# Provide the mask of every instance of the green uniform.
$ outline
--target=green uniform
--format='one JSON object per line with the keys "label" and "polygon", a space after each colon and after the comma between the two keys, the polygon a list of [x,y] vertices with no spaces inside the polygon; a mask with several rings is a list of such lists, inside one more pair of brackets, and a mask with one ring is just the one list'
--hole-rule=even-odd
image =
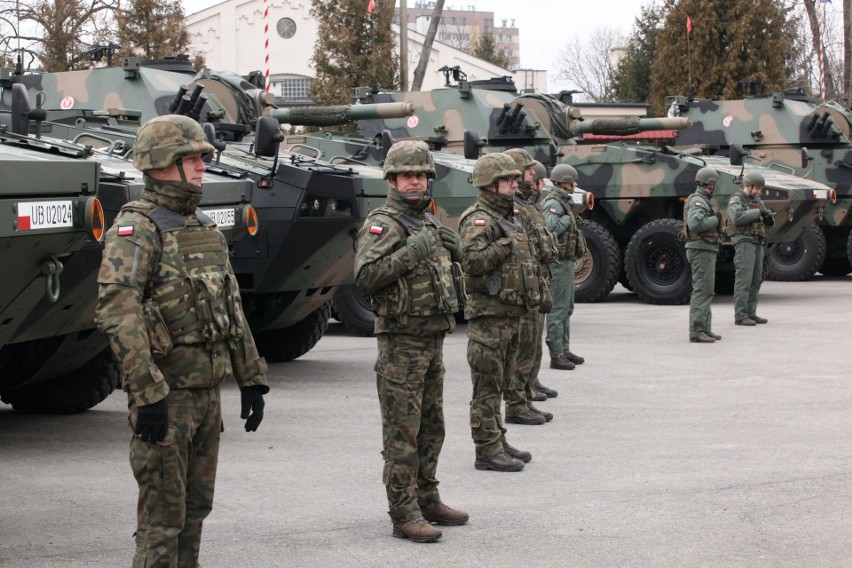
{"label": "green uniform", "polygon": [[265,361],[259,356],[241,306],[237,282],[230,265],[227,244],[211,219],[195,208],[200,196],[168,182],[158,182],[147,176],[141,198],[124,206],[107,234],[98,280],[100,288],[96,314],[98,328],[107,336],[124,373],[123,388],[128,393],[131,428],[135,428],[138,407],[167,400],[169,425],[165,440],[155,445],[133,436],[130,451],[131,466],[139,486],[138,521],[134,567],[196,567],[200,546],[202,523],[212,508],[219,440],[222,424],[219,384],[226,378],[233,375],[241,387],[258,386],[268,392]]}
{"label": "green uniform", "polygon": [[547,229],[544,215],[535,203],[535,195],[528,186],[531,182],[520,182],[515,197],[515,217],[519,219],[530,241],[535,257],[535,266],[544,291],[541,306],[521,317],[520,324],[518,354],[512,381],[503,394],[506,405],[506,415],[515,415],[529,410],[528,404],[533,394],[533,388],[541,366],[544,313],[548,312],[552,304],[552,293],[550,287],[550,273],[549,266],[557,257],[555,236]]}
{"label": "green uniform", "polygon": [[683,213],[686,238],[686,253],[691,269],[693,290],[690,301],[689,324],[689,333],[691,338],[697,337],[703,332],[712,332],[712,323],[711,304],[714,293],[715,281],[715,266],[721,240],[718,219],[711,203],[712,194],[699,186],[694,193],[685,201]]}
{"label": "green uniform", "polygon": [[756,313],[758,295],[762,283],[764,250],[764,245],[766,238],[766,228],[761,215],[766,210],[761,200],[757,197],[751,197],[740,191],[730,198],[728,206],[728,217],[732,233],[731,239],[735,250],[734,262],[735,266],[734,304],[735,310],[735,319],[739,320]]}
{"label": "green uniform", "polygon": [[465,273],[466,299],[465,315],[468,322],[468,359],[471,369],[473,392],[470,408],[470,425],[478,459],[487,459],[504,450],[506,442],[500,406],[502,394],[512,380],[518,350],[520,318],[541,304],[546,285],[537,275],[532,247],[522,226],[514,221],[514,203],[512,198],[481,189],[476,202],[461,215],[459,230],[464,250],[463,268]]}
{"label": "green uniform", "polygon": [[556,235],[557,243],[558,259],[550,268],[552,276],[551,285],[553,292],[553,306],[546,318],[547,337],[546,341],[551,359],[555,359],[560,355],[567,355],[570,351],[570,318],[574,310],[574,262],[585,253],[585,240],[579,227],[580,221],[571,208],[572,203],[570,197],[562,194],[559,190],[554,188],[549,193],[542,206],[548,229]]}
{"label": "green uniform", "polygon": [[[377,317],[375,326],[378,342],[378,355],[375,367],[383,430],[384,483],[386,487],[390,517],[394,523],[404,523],[422,516],[421,510],[441,503],[436,476],[438,461],[445,435],[443,408],[443,384],[445,372],[442,355],[444,336],[455,328],[454,314],[459,308],[455,274],[460,275],[460,267],[453,265],[449,251],[443,246],[436,219],[424,211],[425,205],[415,206],[405,202],[392,192],[385,206],[372,210],[359,233],[355,269],[356,284],[369,294]],[[436,241],[436,249],[422,259],[405,243],[408,237],[423,230],[431,231]]]}

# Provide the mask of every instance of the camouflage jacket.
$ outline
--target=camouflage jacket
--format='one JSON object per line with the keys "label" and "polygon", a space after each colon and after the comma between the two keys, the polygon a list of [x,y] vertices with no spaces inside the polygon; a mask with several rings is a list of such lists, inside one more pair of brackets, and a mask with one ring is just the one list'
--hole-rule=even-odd
{"label": "camouflage jacket", "polygon": [[[439,222],[425,211],[421,211],[394,200],[389,195],[386,205],[370,211],[358,235],[355,274],[356,284],[369,294],[376,315],[375,332],[424,336],[453,331],[455,324],[454,313],[459,310],[457,293],[449,251],[443,246],[438,228]],[[436,241],[436,249],[421,261],[406,244],[406,238],[424,228],[431,231]]]}
{"label": "camouflage jacket", "polygon": [[529,240],[522,226],[514,221],[514,203],[486,190],[480,190],[477,201],[462,214],[459,227],[464,253],[462,264],[465,275],[466,297],[465,318],[470,319],[487,316],[498,317],[522,316],[542,303],[544,285],[536,267],[537,263]]}
{"label": "camouflage jacket", "polygon": [[571,199],[560,194],[558,190],[553,189],[542,205],[547,226],[557,237],[558,259],[563,260],[575,260],[585,254],[585,239],[580,229],[580,218],[576,216],[572,209]]}
{"label": "camouflage jacket", "polygon": [[225,239],[208,217],[199,211],[187,216],[164,205],[173,205],[176,189],[159,186],[147,178],[142,200],[125,204],[107,234],[98,278],[99,294],[96,310],[96,324],[108,339],[125,375],[124,388],[137,405],[153,404],[166,397],[171,388],[206,388],[216,385],[229,376],[234,376],[241,387],[257,385],[268,389],[265,361],[259,356],[242,309]]}
{"label": "camouflage jacket", "polygon": [[729,231],[731,235],[731,239],[734,244],[744,241],[756,243],[764,243],[767,234],[766,227],[762,218],[762,212],[766,209],[760,198],[747,196],[743,191],[739,191],[730,198],[728,206]]}
{"label": "camouflage jacket", "polygon": [[696,192],[689,196],[684,205],[683,215],[687,243],[685,244],[685,248],[699,249],[719,252],[719,244],[722,240],[718,219],[711,203],[711,194],[699,187]]}

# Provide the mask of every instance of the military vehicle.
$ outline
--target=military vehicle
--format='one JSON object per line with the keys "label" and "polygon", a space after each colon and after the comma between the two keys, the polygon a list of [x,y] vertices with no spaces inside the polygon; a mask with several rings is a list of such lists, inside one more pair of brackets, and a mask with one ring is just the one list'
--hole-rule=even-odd
{"label": "military vehicle", "polygon": [[852,139],[850,135],[851,116],[847,109],[834,102],[818,105],[809,102],[799,89],[726,101],[697,100],[686,97],[674,97],[671,101],[672,112],[692,119],[694,126],[677,133],[677,145],[703,145],[710,153],[727,154],[733,144],[744,145],[755,162],[826,184],[836,189],[838,196],[837,202],[826,206],[822,215],[793,240],[776,245],[769,256],[768,277],[777,280],[803,280],[811,277],[818,271],[826,275],[844,275],[852,272],[852,174]]}

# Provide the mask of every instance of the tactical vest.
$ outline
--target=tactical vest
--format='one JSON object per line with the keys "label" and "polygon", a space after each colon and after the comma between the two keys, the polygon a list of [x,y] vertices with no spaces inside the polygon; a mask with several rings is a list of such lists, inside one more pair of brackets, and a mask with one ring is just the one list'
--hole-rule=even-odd
{"label": "tactical vest", "polygon": [[489,226],[493,231],[488,240],[492,242],[504,237],[510,239],[512,243],[510,255],[494,270],[484,275],[476,276],[465,274],[464,278],[467,291],[497,298],[500,302],[511,305],[526,306],[527,309],[533,309],[541,305],[546,293],[546,281],[539,276],[533,248],[522,227],[517,223],[495,215],[482,207],[478,203],[460,218],[460,225],[473,214],[488,216],[492,221]]}
{"label": "tactical vest", "polygon": [[688,221],[688,215],[691,208],[697,199],[701,199],[703,203],[707,206],[712,215],[715,213],[709,201],[697,193],[693,193],[686,201],[683,210],[683,214],[684,234],[687,241],[693,241],[702,240],[708,243],[719,245],[722,241],[722,236],[718,226],[699,233],[689,230]]}
{"label": "tactical vest", "polygon": [[[731,236],[738,234],[755,237],[759,239],[765,239],[767,235],[766,226],[763,221],[762,217],[758,217],[756,220],[744,225],[739,225],[732,223],[729,224],[728,231]],[[754,209],[762,209],[760,200],[744,200],[742,195],[736,194],[731,198],[731,202],[735,199],[739,201],[742,207],[747,210]]]}
{"label": "tactical vest", "polygon": [[520,217],[524,228],[528,235],[532,248],[539,263],[548,265],[557,260],[559,254],[556,236],[547,229],[546,222],[543,214],[534,202],[515,198],[515,215]]}
{"label": "tactical vest", "polygon": [[410,271],[402,276],[395,282],[370,295],[373,311],[380,317],[392,318],[404,322],[409,316],[424,317],[451,314],[463,309],[464,285],[460,264],[452,262],[449,250],[443,246],[438,228],[442,226],[441,222],[429,212],[425,213],[425,220],[401,212],[385,205],[378,208],[373,212],[386,215],[402,226],[407,235],[414,235],[425,227],[432,232],[437,244],[436,249]]}
{"label": "tactical vest", "polygon": [[561,234],[556,235],[558,255],[558,259],[563,260],[575,260],[583,256],[586,251],[586,245],[585,238],[580,229],[581,218],[577,216],[571,211],[570,206],[563,203],[561,199],[552,194],[550,198],[544,203],[543,208],[546,212],[551,209],[555,211],[560,215],[571,215],[573,221],[570,227]]}
{"label": "tactical vest", "polygon": [[213,220],[200,211],[188,217],[163,207],[136,202],[125,205],[122,209],[140,213],[149,218],[157,228],[162,244],[159,260],[146,286],[144,308],[148,320],[153,352],[164,356],[173,345],[209,344],[242,337],[244,330],[242,325],[243,317],[237,280],[228,270],[228,251]]}

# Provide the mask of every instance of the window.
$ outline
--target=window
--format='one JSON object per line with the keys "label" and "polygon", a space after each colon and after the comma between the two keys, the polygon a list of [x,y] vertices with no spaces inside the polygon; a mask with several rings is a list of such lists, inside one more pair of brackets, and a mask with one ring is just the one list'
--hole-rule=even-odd
{"label": "window", "polygon": [[309,89],[311,85],[312,79],[305,77],[290,77],[292,78],[273,79],[270,81],[271,85],[271,90],[277,97],[289,102],[297,102],[310,101],[309,94]]}

